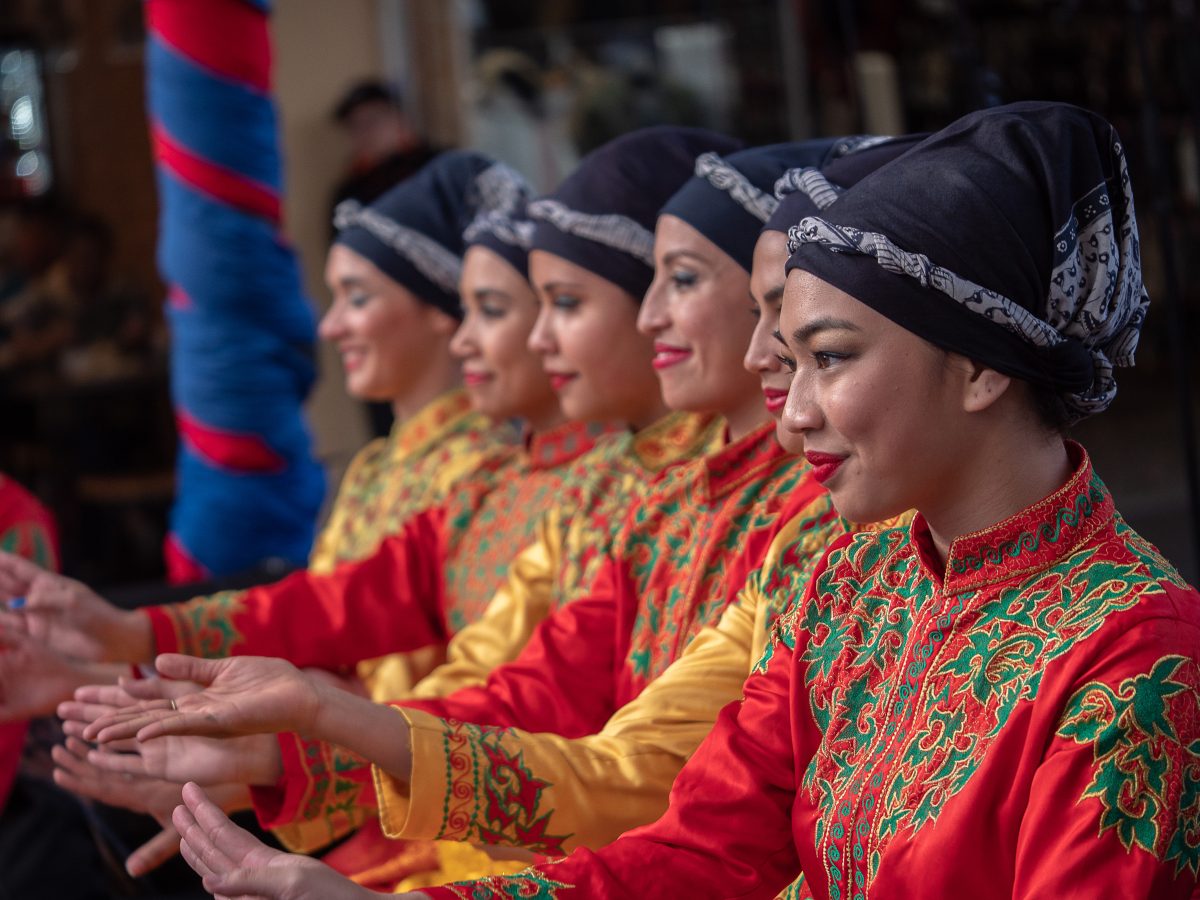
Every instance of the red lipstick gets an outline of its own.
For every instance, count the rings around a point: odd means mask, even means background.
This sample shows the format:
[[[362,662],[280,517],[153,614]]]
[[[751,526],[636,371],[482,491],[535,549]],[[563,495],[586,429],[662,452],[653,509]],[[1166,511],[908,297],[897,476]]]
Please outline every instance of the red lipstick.
[[[779,412],[785,405],[789,391],[785,389],[779,389],[767,387],[763,387],[766,408],[772,413]]]
[[[684,361],[692,355],[691,350],[655,341],[654,346],[654,357],[652,363],[655,369],[665,369],[676,365]]]
[[[478,386],[489,382],[493,376],[489,373],[470,372],[468,371],[463,373],[463,380],[465,385],[470,386]]]
[[[833,477],[845,460],[846,456],[840,456],[814,451],[806,451],[804,455],[812,468],[813,475],[819,483],[824,483]]]
[[[568,384],[578,376],[573,373],[566,373],[550,372],[548,374],[552,389],[557,392],[562,390]]]

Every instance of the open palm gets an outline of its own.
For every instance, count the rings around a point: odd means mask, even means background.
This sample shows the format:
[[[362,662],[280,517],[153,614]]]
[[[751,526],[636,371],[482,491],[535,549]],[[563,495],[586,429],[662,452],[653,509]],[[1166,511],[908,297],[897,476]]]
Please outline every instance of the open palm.
[[[300,670],[284,660],[261,657],[242,657],[208,660],[174,654],[164,654],[157,659],[158,670],[164,677],[187,679],[203,685],[203,690],[171,700],[143,700],[129,707],[102,716],[84,729],[84,738],[104,743],[133,738],[143,742],[168,735],[190,735],[212,737],[227,737],[295,731],[310,734],[319,706],[317,687]]]

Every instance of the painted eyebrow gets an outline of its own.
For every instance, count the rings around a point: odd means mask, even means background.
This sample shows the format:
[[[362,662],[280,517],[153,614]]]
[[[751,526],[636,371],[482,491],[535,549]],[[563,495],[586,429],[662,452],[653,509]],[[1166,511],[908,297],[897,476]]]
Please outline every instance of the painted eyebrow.
[[[366,280],[359,276],[351,275],[341,277],[334,282],[335,286],[345,289],[360,288],[364,289],[368,286]]]
[[[477,300],[482,300],[490,298],[494,298],[512,301],[511,295],[504,291],[496,288],[481,288],[472,292],[472,296]]]
[[[550,281],[542,284],[541,289],[544,293],[551,294],[562,291],[569,291],[580,292],[584,290],[583,285],[564,281]]]
[[[677,249],[669,252],[665,254],[662,261],[663,265],[669,265],[675,262],[682,257],[687,257],[701,263],[707,262],[703,256],[690,250],[682,249]]]
[[[845,320],[828,317],[824,317],[815,320],[806,325],[796,329],[791,336],[798,343],[804,343],[817,333],[829,330],[841,330],[857,332],[862,330],[853,323]]]
[[[786,348],[787,344],[781,332],[777,329],[772,332],[772,337],[776,339],[777,342]]]

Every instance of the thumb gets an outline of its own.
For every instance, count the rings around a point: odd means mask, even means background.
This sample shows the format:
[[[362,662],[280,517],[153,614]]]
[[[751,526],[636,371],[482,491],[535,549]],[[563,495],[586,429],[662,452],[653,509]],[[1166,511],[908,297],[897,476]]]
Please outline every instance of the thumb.
[[[221,659],[207,659],[179,654],[168,653],[159,655],[155,661],[156,670],[164,677],[177,680],[187,680],[208,686],[226,666],[226,661]]]
[[[155,836],[132,852],[126,861],[125,868],[131,877],[140,877],[154,870],[178,854],[180,837],[174,826],[168,825]]]

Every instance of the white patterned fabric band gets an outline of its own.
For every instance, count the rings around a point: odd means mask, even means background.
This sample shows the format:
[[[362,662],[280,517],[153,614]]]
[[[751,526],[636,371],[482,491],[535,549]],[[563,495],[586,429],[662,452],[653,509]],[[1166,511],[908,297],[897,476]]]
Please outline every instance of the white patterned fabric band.
[[[780,200],[792,193],[804,193],[820,211],[828,209],[837,199],[844,189],[830,182],[816,167],[803,167],[788,170],[775,182],[774,189],[775,196]]]
[[[429,237],[409,227],[402,225],[355,200],[346,200],[336,206],[333,224],[340,232],[352,227],[360,227],[412,264],[415,269],[437,287],[451,294],[456,294],[462,263],[460,257]]]
[[[778,206],[778,200],[753,185],[743,174],[723,160],[719,155],[713,152],[706,152],[697,157],[694,171],[696,176],[704,178],[715,188],[725,193],[748,213],[760,221],[765,223]]]
[[[970,310],[1002,326],[1035,347],[1051,349],[1070,339],[1078,341],[1092,356],[1093,382],[1087,390],[1063,395],[1076,419],[1104,410],[1117,393],[1113,368],[1131,366],[1149,301],[1139,267],[1140,248],[1127,165],[1116,144],[1124,212],[1118,224],[1114,219],[1108,182],[1100,182],[1073,205],[1069,219],[1055,234],[1054,261],[1042,318],[1010,299],[940,266],[922,254],[903,250],[884,234],[831,223],[820,217],[807,217],[788,231],[790,254],[802,244],[815,244],[839,253],[851,253],[873,257],[883,270],[908,277],[948,296]]]
[[[530,195],[529,185],[519,174],[505,164],[497,163],[480,173],[476,180],[480,211],[464,231],[464,241],[471,244],[484,234],[489,234],[506,244],[528,251],[531,246],[535,223],[523,217]]]
[[[571,209],[557,200],[545,198],[529,203],[528,212],[532,219],[546,222],[565,233],[597,243],[627,254],[652,267],[654,263],[653,248],[655,239],[650,231],[634,220],[620,214],[590,214]]]

